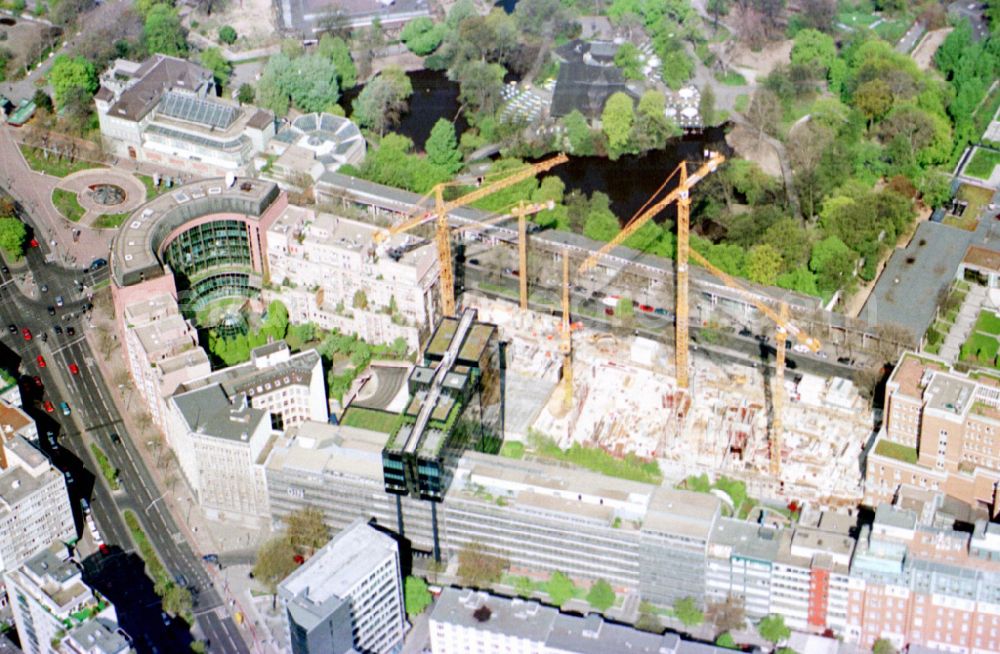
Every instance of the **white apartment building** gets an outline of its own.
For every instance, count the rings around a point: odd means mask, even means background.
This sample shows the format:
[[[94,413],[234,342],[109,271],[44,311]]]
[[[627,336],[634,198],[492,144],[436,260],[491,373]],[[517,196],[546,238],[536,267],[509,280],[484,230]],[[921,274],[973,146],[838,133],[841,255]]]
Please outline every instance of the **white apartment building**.
[[[281,300],[288,307],[290,322],[312,322],[325,329],[337,329],[344,333],[357,333],[362,339],[374,343],[389,343],[398,338],[406,340],[409,349],[415,351],[429,333],[437,309],[439,276],[436,254],[431,244],[410,236],[397,236],[377,246],[374,241],[375,226],[290,205],[267,231],[267,273],[270,284],[266,297]]]
[[[83,582],[80,566],[75,560],[67,558],[65,545],[57,542],[27,560],[20,566],[5,573],[6,586],[22,649],[28,654],[64,653],[69,652],[84,654],[122,654],[130,650],[128,642],[118,629],[115,607]]]
[[[563,614],[553,607],[541,605],[538,601],[496,596],[485,592],[450,587],[443,589],[428,620],[433,654],[719,654],[730,650],[704,644],[685,641],[675,634],[658,634],[642,631],[630,626],[605,622],[601,616],[595,613],[585,616]]]
[[[199,346],[196,328],[181,315],[176,299],[168,293],[162,293],[125,306],[124,315],[125,356],[135,388],[147,406],[155,425],[163,428],[167,400],[182,383],[209,375],[212,369],[207,355]]]
[[[370,526],[361,520],[357,520],[314,554],[310,559],[278,585],[278,595],[285,609],[292,654],[344,654],[355,651],[387,653],[398,652],[402,648],[405,623],[401,571],[397,543],[394,539]]]
[[[19,435],[3,444],[7,466],[0,474],[0,568],[10,571],[19,566],[27,559],[57,541],[68,542],[77,536],[70,501],[63,474],[54,468],[47,457],[24,437]]]
[[[214,518],[225,517],[256,525],[270,515],[264,471],[264,463],[278,433],[308,420],[326,422],[329,418],[321,357],[314,349],[293,355],[283,341],[255,348],[248,363],[224,369],[182,385],[168,402],[166,433],[183,473],[207,515]]]
[[[0,433],[4,442],[9,441],[19,434],[32,441],[38,441],[38,433],[36,423],[19,405],[10,405],[0,400]],[[1,462],[0,467],[4,467]]]

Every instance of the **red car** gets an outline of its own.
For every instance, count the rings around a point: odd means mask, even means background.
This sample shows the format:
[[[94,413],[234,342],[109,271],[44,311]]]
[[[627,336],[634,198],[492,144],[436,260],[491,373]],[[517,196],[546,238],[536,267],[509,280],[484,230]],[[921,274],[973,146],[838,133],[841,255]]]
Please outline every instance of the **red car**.
[[[37,363],[39,367],[44,368],[46,367],[46,363],[42,355],[38,355],[36,358]]]
[[[44,404],[45,411],[49,413],[53,413],[54,411],[54,406],[51,401],[45,401]]]
[[[22,334],[25,340],[28,341],[32,340],[32,334],[28,328],[23,328],[22,330]]]
[[[614,310],[610,307],[605,307],[604,310],[605,315],[610,316],[614,316]]]
[[[75,375],[79,374],[79,369],[76,363],[69,363],[68,368],[71,373],[71,374]]]
[[[641,311],[649,313],[654,311],[654,307],[650,305],[641,304],[640,303],[639,308]]]
[[[109,548],[107,544],[103,543],[102,542],[99,546],[99,550],[101,554],[105,555],[109,555],[111,553]]]
[[[29,246],[33,248],[39,247],[39,243],[36,238],[35,240],[34,238],[29,241]]]
[[[42,389],[43,385],[42,381],[39,376],[33,376],[33,381],[36,386],[37,387]]]

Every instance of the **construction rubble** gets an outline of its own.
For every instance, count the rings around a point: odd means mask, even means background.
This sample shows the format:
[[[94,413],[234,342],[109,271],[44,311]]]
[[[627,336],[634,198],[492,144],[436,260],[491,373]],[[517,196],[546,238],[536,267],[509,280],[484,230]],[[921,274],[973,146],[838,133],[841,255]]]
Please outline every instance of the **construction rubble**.
[[[780,480],[771,478],[769,470],[769,431],[770,393],[765,394],[764,367],[712,362],[699,351],[692,351],[691,392],[679,391],[674,377],[673,344],[657,343],[645,338],[604,333],[581,326],[573,331],[573,399],[568,411],[564,409],[561,383],[538,410],[531,428],[554,439],[565,449],[574,443],[601,448],[615,455],[658,460],[666,478],[672,482],[705,472],[711,476],[726,475],[744,481],[750,493],[761,498],[806,500],[826,506],[853,505],[862,499],[860,456],[873,428],[873,413],[849,380],[786,372]],[[535,312],[523,312],[509,302],[468,295],[465,302],[479,309],[481,319],[499,325],[501,338],[508,342],[508,370],[537,379],[560,379],[559,318]]]

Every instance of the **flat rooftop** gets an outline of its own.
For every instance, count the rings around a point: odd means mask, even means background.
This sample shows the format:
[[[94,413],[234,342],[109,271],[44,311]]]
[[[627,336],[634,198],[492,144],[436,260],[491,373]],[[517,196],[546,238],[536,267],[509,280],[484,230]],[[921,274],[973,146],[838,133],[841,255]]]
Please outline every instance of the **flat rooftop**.
[[[946,374],[935,374],[928,385],[925,394],[927,408],[945,412],[960,416],[964,414],[975,398],[975,382]]]
[[[249,442],[249,438],[256,430],[259,424],[269,416],[268,412],[248,406],[234,405],[220,385],[212,385],[176,395],[172,398],[186,421],[189,429],[193,432],[217,438],[235,441]]]
[[[227,187],[224,178],[210,178],[184,185],[161,195],[134,211],[121,227],[114,241],[110,261],[113,280],[120,288],[162,275],[162,266],[159,257],[159,250],[167,236],[176,229],[200,217],[213,214],[233,214],[242,219],[250,216],[259,218],[280,194],[278,184],[257,179],[238,179],[232,187]]]
[[[57,471],[51,470],[37,478],[20,466],[6,468],[0,475],[0,510],[7,512],[11,510],[19,503],[37,492],[47,482],[51,481],[54,476],[61,475]]]
[[[721,510],[721,501],[712,494],[680,490],[660,486],[653,494],[643,526],[644,530],[672,534],[679,534],[693,538],[707,540],[712,532],[713,526]]]
[[[924,392],[924,384],[928,381],[924,378],[926,371],[948,371],[948,365],[935,359],[929,358],[912,353],[906,353],[897,365],[888,382],[898,384],[898,393],[918,400],[922,399]]]

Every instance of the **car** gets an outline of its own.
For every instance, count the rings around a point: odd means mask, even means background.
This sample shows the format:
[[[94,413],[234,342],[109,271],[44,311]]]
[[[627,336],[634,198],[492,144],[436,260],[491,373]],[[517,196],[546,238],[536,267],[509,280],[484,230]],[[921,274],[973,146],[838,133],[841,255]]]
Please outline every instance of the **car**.
[[[16,325],[12,324],[11,323],[8,327],[8,331],[12,334],[16,334],[18,330],[17,329]]]
[[[836,358],[839,364],[853,366],[855,365],[855,360],[849,357],[844,356]]]
[[[673,312],[666,309],[657,307],[653,312],[657,315],[664,316],[669,318],[673,318]]]
[[[71,374],[76,375],[80,374],[79,373],[79,368],[77,364],[75,363],[68,363],[68,368]]]
[[[53,330],[56,335],[60,335],[64,332],[63,331],[60,325],[57,324],[53,326]]]
[[[116,444],[120,444],[121,443],[121,439],[117,433],[112,432],[111,434],[110,432],[110,438],[112,442]]]
[[[97,258],[90,264],[89,269],[90,271],[94,271],[98,270],[102,268],[108,264],[107,260],[101,258]]]
[[[33,383],[34,383],[36,387],[41,388],[43,387],[43,383],[40,377],[38,376],[33,376]]]
[[[481,265],[481,264],[480,260],[476,258],[473,258],[468,260],[468,264],[470,265],[477,266]]]
[[[48,338],[48,336],[47,334],[43,332],[40,337],[43,342],[47,342]]]
[[[578,285],[574,285],[571,290],[573,291],[571,292],[578,294],[582,294],[586,293],[586,288],[582,286]]]
[[[64,416],[68,416],[71,415],[71,410],[68,404],[64,401],[65,402],[60,402],[60,408]]]
[[[46,367],[46,363],[44,358],[42,355],[38,355],[36,358],[37,363],[40,368],[44,368]]]
[[[108,555],[111,553],[110,549],[107,544],[103,543],[101,543],[98,548],[100,553],[103,555]]]
[[[64,306],[64,300],[62,296],[61,295],[57,295],[55,299],[56,305],[56,306],[60,308]]]
[[[29,246],[32,248],[36,248],[39,247],[39,243],[36,238],[32,238],[29,242]]]
[[[809,348],[805,345],[800,343],[796,343],[792,348],[793,351],[799,353],[808,353],[810,352]]]
[[[55,408],[51,401],[46,400],[44,403],[44,407],[45,411],[49,413],[53,413],[55,409]]]
[[[503,269],[503,274],[506,275],[510,275],[513,273],[513,269],[508,267]]]
[[[614,309],[610,307],[604,307],[604,312],[606,316],[614,316]]]
[[[70,471],[65,471],[64,474],[65,479],[67,484],[73,484],[74,480],[72,475]]]
[[[739,335],[743,337],[751,337],[752,335],[752,331],[748,328],[744,327],[739,330]]]
[[[47,293],[49,289],[48,288],[47,284],[45,284],[43,283],[40,287],[40,291],[43,293]]]
[[[5,265],[0,265],[0,271],[4,274],[9,274],[10,272],[9,268]]]
[[[32,340],[32,335],[31,331],[27,328],[23,328],[22,331],[22,335],[24,339],[24,340],[28,341]]]
[[[211,553],[210,554],[206,554],[202,556],[202,560],[208,563],[219,564],[219,558],[217,554]]]
[[[67,335],[72,336],[76,335],[75,334],[75,328],[72,326],[67,326],[66,331]]]
[[[186,577],[182,574],[177,573],[174,578],[177,585],[182,588],[188,588],[189,585]]]
[[[90,510],[90,505],[86,498],[81,498],[80,501],[81,508],[84,514],[89,514]]]
[[[641,304],[639,306],[640,311],[648,313],[652,313],[654,311],[654,307],[651,306],[651,305]]]
[[[56,312],[54,307],[52,306],[47,306],[47,311],[50,316],[55,316]]]
[[[169,627],[170,626],[172,621],[171,620],[170,616],[165,612],[161,612],[161,618],[164,625],[165,626]]]
[[[49,431],[47,434],[47,440],[52,450],[58,449],[58,443],[56,438],[53,432]]]

